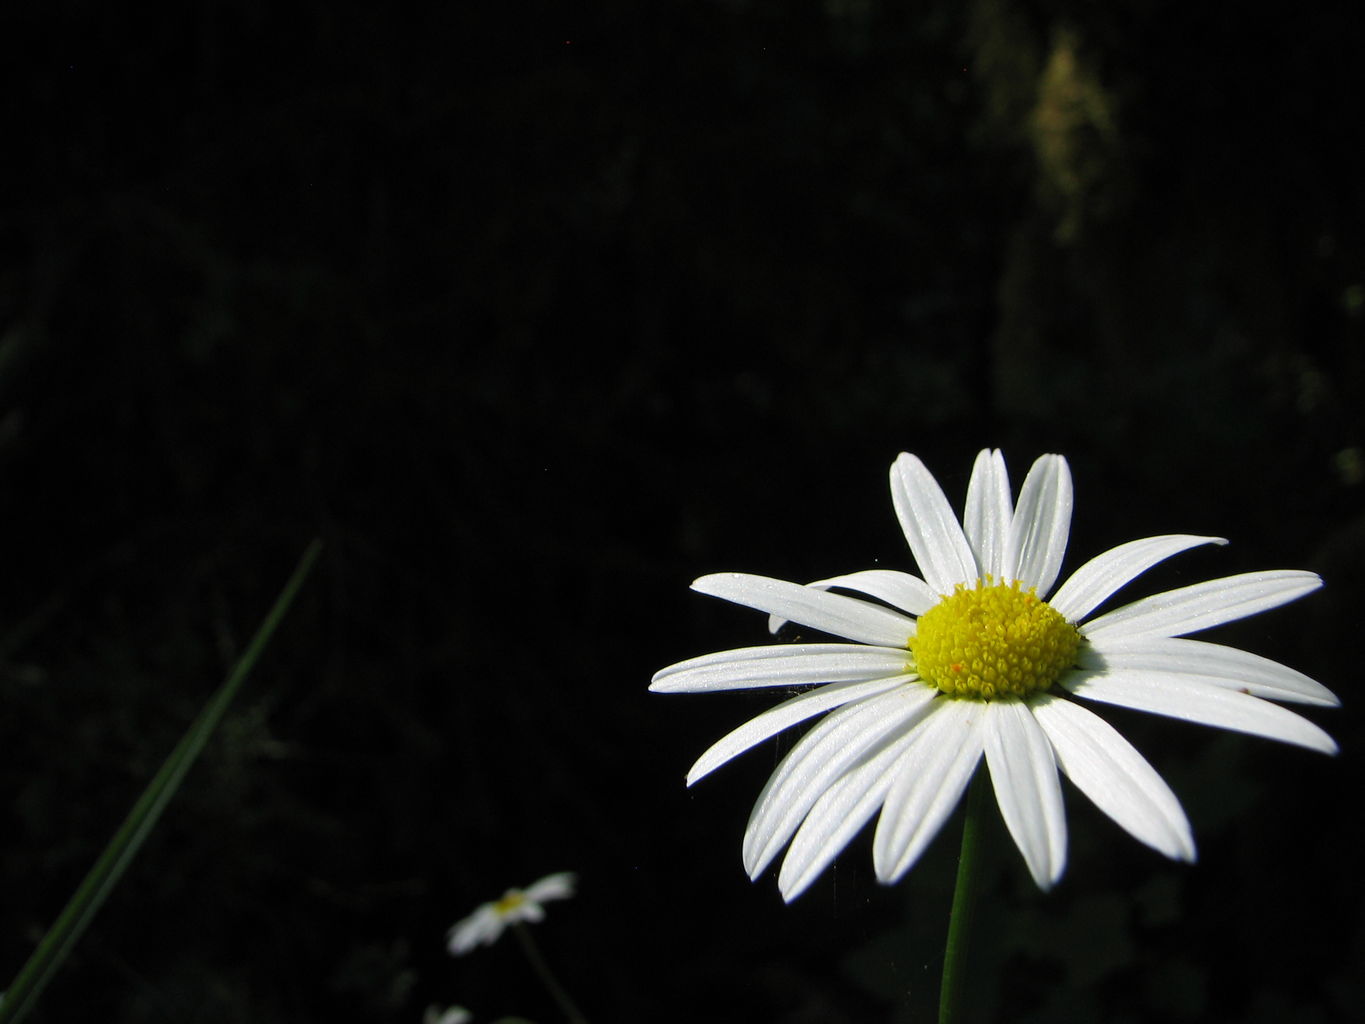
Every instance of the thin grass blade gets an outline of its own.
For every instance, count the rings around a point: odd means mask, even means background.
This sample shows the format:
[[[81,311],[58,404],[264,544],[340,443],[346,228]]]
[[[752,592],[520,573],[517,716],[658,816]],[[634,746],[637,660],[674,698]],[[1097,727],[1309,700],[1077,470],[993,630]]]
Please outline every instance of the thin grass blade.
[[[322,543],[316,539],[306,549],[298,565],[241,657],[219,689],[214,693],[133,806],[133,808],[13,982],[0,1003],[0,1024],[12,1024],[23,1019],[35,1004],[43,989],[60,967],[159,820],[160,815],[221,720],[238,690],[254,667],[320,555]]]

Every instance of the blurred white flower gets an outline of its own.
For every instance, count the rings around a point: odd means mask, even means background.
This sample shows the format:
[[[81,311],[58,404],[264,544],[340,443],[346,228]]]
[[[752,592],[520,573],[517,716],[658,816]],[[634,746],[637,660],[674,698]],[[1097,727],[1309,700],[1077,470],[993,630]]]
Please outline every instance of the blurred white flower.
[[[443,1010],[439,1006],[432,1005],[427,1008],[424,1015],[424,1024],[469,1024],[473,1019],[472,1013],[463,1007],[457,1006],[452,1006]]]
[[[1171,858],[1193,861],[1196,846],[1178,799],[1154,769],[1119,733],[1073,698],[1128,707],[1336,753],[1336,744],[1319,726],[1263,698],[1327,706],[1340,703],[1323,685],[1283,665],[1233,648],[1179,637],[1284,604],[1317,589],[1322,581],[1312,572],[1287,570],[1248,573],[1159,593],[1092,618],[1090,614],[1120,588],[1174,553],[1224,539],[1171,534],[1125,543],[1085,563],[1054,593],[1072,521],[1072,483],[1066,459],[1048,454],[1035,461],[1014,504],[1002,454],[983,450],[975,462],[961,523],[920,459],[902,453],[891,469],[892,501],[922,577],[879,568],[800,585],[733,572],[701,577],[692,589],[770,613],[773,631],[789,620],[855,643],[803,643],[732,650],[684,661],[657,672],[651,690],[673,692],[817,685],[747,722],[708,749],[687,774],[689,785],[737,755],[794,724],[826,714],[785,756],[756,801],[744,836],[743,861],[754,878],[790,843],[777,880],[786,900],[799,896],[879,810],[873,850],[877,878],[889,884],[906,874],[952,812],[984,755],[1003,819],[1038,886],[1048,889],[1064,872],[1067,834],[1058,769],[1132,836]]]
[[[450,930],[447,937],[447,949],[453,955],[464,955],[479,945],[489,945],[497,939],[508,925],[518,922],[539,922],[546,916],[542,904],[551,900],[568,898],[574,895],[575,875],[567,871],[545,876],[524,889],[510,889],[497,901],[483,904],[467,917],[456,923]]]

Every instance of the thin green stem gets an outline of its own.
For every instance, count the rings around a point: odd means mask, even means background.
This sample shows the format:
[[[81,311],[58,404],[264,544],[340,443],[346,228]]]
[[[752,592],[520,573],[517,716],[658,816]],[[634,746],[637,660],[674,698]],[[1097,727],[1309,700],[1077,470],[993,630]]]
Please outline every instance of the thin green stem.
[[[531,934],[530,930],[520,921],[512,922],[512,928],[535,972],[565,1015],[570,1024],[587,1024],[587,1020],[577,1008],[564,988],[552,973]]]
[[[946,942],[939,1003],[939,1024],[955,1024],[960,1018],[961,996],[966,973],[965,969],[979,883],[981,861],[978,847],[983,824],[983,811],[988,783],[985,770],[979,767],[969,787],[957,876]]]
[[[0,1024],[16,1023],[30,1011],[53,974],[60,967],[159,820],[160,815],[227,710],[229,704],[256,663],[321,553],[321,542],[315,539],[303,553],[299,564],[232,671],[196,717],[169,756],[136,801],[130,812],[17,976],[0,1004]]]

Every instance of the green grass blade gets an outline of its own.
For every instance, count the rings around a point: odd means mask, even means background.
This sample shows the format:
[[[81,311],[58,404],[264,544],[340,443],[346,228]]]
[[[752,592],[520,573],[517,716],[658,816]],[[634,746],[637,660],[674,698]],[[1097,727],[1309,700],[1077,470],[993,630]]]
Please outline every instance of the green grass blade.
[[[321,552],[321,541],[313,540],[270,611],[224,682],[208,701],[134,805],[128,815],[51,928],[47,932],[0,1002],[0,1024],[18,1022],[31,1010],[48,981],[59,968],[158,821],[161,814],[217,725],[293,602]]]

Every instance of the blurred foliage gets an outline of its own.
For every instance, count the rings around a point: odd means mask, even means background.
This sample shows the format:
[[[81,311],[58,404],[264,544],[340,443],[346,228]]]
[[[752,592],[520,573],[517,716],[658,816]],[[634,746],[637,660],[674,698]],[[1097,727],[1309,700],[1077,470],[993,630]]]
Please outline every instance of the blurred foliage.
[[[1347,751],[1339,761],[1134,715],[1114,717],[1186,801],[1202,851],[1198,867],[1167,866],[1073,799],[1071,868],[1056,893],[1040,897],[1003,846],[974,991],[983,1020],[1349,1019],[1361,1000],[1357,814],[1338,794],[1358,791],[1353,643],[1365,557],[1360,461],[1365,232],[1354,160],[1359,16],[1348,6],[1297,15],[1167,2],[906,4],[872,0],[450,5],[417,9],[258,1],[145,14],[73,3],[6,8],[8,186],[0,195],[0,472],[6,582],[0,589],[3,771],[13,822],[1,856],[0,964],[17,965],[243,642],[304,540],[323,534],[329,557],[288,630],[35,1020],[415,1020],[430,1001],[552,1020],[510,946],[452,962],[442,951],[446,926],[517,879],[577,869],[583,893],[539,925],[546,952],[592,1020],[895,1020],[905,988],[932,1003],[955,837],[951,826],[904,885],[881,890],[858,843],[819,887],[790,908],[738,868],[744,814],[772,763],[758,751],[691,793],[681,787],[688,760],[766,698],[665,699],[644,692],[651,671],[690,654],[763,641],[762,621],[686,591],[701,572],[735,568],[800,579],[908,560],[885,495],[885,469],[899,449],[918,451],[957,496],[978,446],[1004,445],[1017,475],[1043,449],[1071,456],[1079,492],[1070,566],[1110,543],[1165,531],[1226,534],[1234,545],[1152,573],[1151,587],[1273,564],[1319,568],[1330,585],[1307,605],[1226,631],[1229,640],[1292,663],[1343,692],[1348,707],[1320,718]]]

